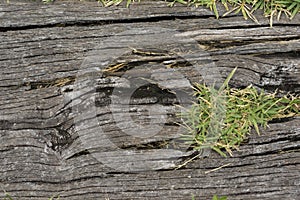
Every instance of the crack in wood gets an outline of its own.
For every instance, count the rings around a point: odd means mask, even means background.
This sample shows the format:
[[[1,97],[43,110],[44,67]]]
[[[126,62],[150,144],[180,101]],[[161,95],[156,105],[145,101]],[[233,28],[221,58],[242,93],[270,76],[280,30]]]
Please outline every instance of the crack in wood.
[[[208,40],[198,41],[199,45],[206,50],[210,51],[214,51],[219,49],[230,48],[247,45],[252,44],[275,42],[283,42],[288,41],[299,40],[300,38],[299,36],[293,36],[292,37],[276,38],[253,39],[243,39],[237,40],[239,39],[232,40],[228,40],[224,39],[220,40]]]
[[[56,27],[60,27],[81,26],[90,26],[101,25],[101,26],[109,24],[121,24],[142,23],[147,23],[165,21],[172,21],[178,19],[198,19],[200,18],[205,19],[213,17],[213,15],[204,15],[200,16],[196,15],[185,15],[187,16],[173,14],[175,15],[166,15],[154,16],[133,18],[119,19],[115,19],[93,20],[67,20],[59,22],[55,22],[43,24],[35,24],[19,26],[11,26],[7,27],[3,26],[0,26],[0,32],[17,31],[32,29],[40,29]]]
[[[65,159],[68,160],[80,157],[86,155],[90,155],[90,151],[86,149],[82,151],[81,151],[70,156]]]
[[[31,82],[23,83],[22,86],[25,87],[30,87],[29,91],[30,90],[40,89],[44,88],[55,87],[61,87],[72,84],[75,82],[75,77],[71,76],[67,77],[58,78],[53,80],[48,80],[35,82]]]
[[[137,150],[141,150],[158,149],[175,149],[177,145],[175,143],[173,139],[166,139],[168,140],[154,141],[146,143],[137,144],[133,145],[126,145],[120,146],[121,149],[128,150],[132,149]]]

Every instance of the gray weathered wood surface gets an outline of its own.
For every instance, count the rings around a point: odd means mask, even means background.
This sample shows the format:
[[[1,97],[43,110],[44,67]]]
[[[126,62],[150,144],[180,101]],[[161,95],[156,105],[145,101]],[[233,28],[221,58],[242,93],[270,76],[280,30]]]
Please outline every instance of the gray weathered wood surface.
[[[15,198],[24,199],[45,199],[58,193],[63,199],[191,199],[192,193],[199,199],[211,199],[214,194],[225,195],[232,199],[298,199],[300,194],[300,117],[272,122],[269,128],[262,131],[262,136],[252,135],[231,158],[223,158],[213,152],[207,157],[198,159],[179,169],[173,170],[188,158],[187,148],[178,139],[178,135],[184,131],[173,122],[179,122],[175,115],[178,110],[176,104],[189,105],[190,85],[195,81],[218,84],[222,82],[234,67],[239,67],[230,85],[237,87],[244,87],[252,84],[259,88],[273,91],[278,88],[283,93],[293,92],[300,95],[300,19],[298,15],[292,22],[284,18],[270,29],[267,18],[259,17],[260,25],[244,20],[241,16],[233,15],[216,20],[209,10],[201,8],[195,9],[178,5],[175,9],[167,7],[164,1],[143,1],[128,8],[121,7],[103,8],[94,2],[57,1],[53,4],[46,5],[36,2],[11,0],[11,4],[0,3],[0,164],[0,186]],[[130,103],[126,103],[126,96],[134,86],[143,86],[132,95]],[[121,70],[108,71],[108,66],[126,63]],[[137,123],[145,126],[144,131],[133,131]],[[147,55],[149,46],[156,49],[157,55]],[[132,48],[144,51],[144,55],[133,53]],[[220,170],[210,171],[222,166]],[[136,123],[127,123],[132,119]]]

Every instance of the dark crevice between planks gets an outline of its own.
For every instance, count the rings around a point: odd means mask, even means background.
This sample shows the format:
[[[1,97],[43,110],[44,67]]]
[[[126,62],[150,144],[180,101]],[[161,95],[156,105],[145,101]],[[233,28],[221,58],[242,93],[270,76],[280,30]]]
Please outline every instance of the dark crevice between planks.
[[[198,43],[206,48],[206,50],[213,50],[217,49],[230,48],[234,47],[247,45],[252,44],[261,44],[271,42],[278,42],[295,40],[299,40],[300,38],[299,36],[292,36],[294,37],[278,38],[261,39],[249,40],[226,40],[226,39],[221,41],[219,40],[200,41],[198,41]],[[285,54],[287,54],[292,53],[289,55],[298,56],[299,52],[285,52]]]
[[[220,30],[237,29],[244,29],[259,28],[263,28],[263,27],[267,28],[271,28],[270,25],[271,24],[244,24],[242,25],[224,26],[209,28],[212,30]],[[295,23],[295,24],[292,23],[286,24],[275,22],[272,26],[273,28],[280,27],[299,27],[299,24]],[[229,18],[233,18],[237,16],[227,16]],[[228,18],[227,17],[221,17],[220,20],[222,20],[222,18]],[[241,14],[240,17],[242,17]],[[249,18],[248,20],[250,20]]]
[[[300,56],[300,52],[299,50],[295,50],[293,51],[279,52],[274,53],[262,54],[258,55],[254,55],[254,57],[257,57],[265,59],[271,59],[276,58],[274,59],[281,57],[293,59],[298,59]],[[283,40],[279,39],[277,40],[281,41]],[[300,37],[297,38],[300,39]]]
[[[175,15],[167,16],[169,15],[161,16],[146,17],[134,18],[118,19],[96,20],[84,20],[70,21],[54,23],[50,23],[41,25],[36,25],[16,26],[4,27],[0,27],[0,32],[15,31],[33,29],[49,28],[56,27],[60,27],[81,26],[89,26],[113,24],[121,24],[142,23],[147,23],[165,21],[180,19],[207,19],[211,17],[214,17],[213,13],[212,15],[205,15],[201,16],[195,15],[184,16],[180,15]]]
[[[246,25],[231,26],[219,27],[214,27],[209,29],[214,30],[223,30],[234,29],[238,29],[255,28],[270,27],[270,25],[266,25],[252,24],[246,24],[248,25],[244,24]],[[224,17],[220,18],[221,19]]]
[[[260,191],[254,191],[252,190],[248,192],[244,192],[232,193],[229,195],[234,196],[232,195],[238,196],[240,197],[244,195],[248,195],[250,194],[252,195],[257,194],[261,194],[262,192]],[[282,190],[276,189],[270,190],[270,189],[268,190],[263,190],[263,192],[265,195],[268,193],[280,192],[281,194]],[[271,196],[275,195],[273,194],[269,195]],[[268,197],[267,199],[269,199]]]
[[[157,84],[149,84],[141,86],[136,90],[135,90],[131,97],[130,105],[147,105],[154,104],[169,105],[169,106],[178,104],[178,101],[175,94],[168,90],[169,89],[162,88]],[[104,94],[101,98],[97,98],[95,102],[95,106],[97,107],[101,107],[110,105],[112,101],[111,100],[111,96],[114,92],[114,88],[110,87],[109,87],[104,88],[97,89],[97,92]],[[122,91],[123,93],[128,94],[125,92],[129,92],[132,90],[123,88]],[[152,99],[152,101],[148,100],[146,99]],[[153,100],[155,97],[155,101]]]
[[[167,105],[174,105],[178,102],[175,94],[168,90],[169,89],[162,88],[157,84],[150,84],[150,83],[148,84],[143,86],[137,89],[133,94],[131,98],[134,99],[146,98],[156,97],[157,101],[156,104]],[[147,103],[146,103],[147,105],[149,104]]]
[[[134,18],[118,19],[95,20],[81,20],[61,22],[35,25],[16,26],[4,27],[0,27],[0,32],[16,31],[33,29],[37,29],[57,27],[88,26],[99,26],[111,24],[120,24],[143,23],[150,23],[154,22],[167,21],[179,19],[183,20],[196,19],[204,19],[215,18],[215,15],[211,14],[212,15],[201,15],[203,16],[195,15],[184,16],[180,15],[171,15],[147,17]],[[271,27],[267,24],[265,25],[255,24],[243,24],[245,25],[222,27],[210,28],[208,29],[215,30],[238,29],[250,28],[254,28]],[[277,23],[272,25],[274,27],[298,27],[300,24],[283,24]],[[233,18],[237,16],[226,16],[219,19],[226,18]]]
[[[174,149],[174,146],[176,145],[170,145],[173,140],[174,139],[170,139],[166,140],[163,140],[150,142],[142,144],[141,142],[141,144],[121,146],[121,149],[130,150],[132,149],[137,150],[146,150],[153,149],[170,148]]]

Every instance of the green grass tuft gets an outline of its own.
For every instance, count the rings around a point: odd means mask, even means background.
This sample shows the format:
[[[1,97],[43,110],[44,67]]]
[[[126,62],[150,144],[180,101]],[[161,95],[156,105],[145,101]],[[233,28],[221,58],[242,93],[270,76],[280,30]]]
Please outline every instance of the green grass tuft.
[[[195,84],[194,89],[194,94],[197,100],[190,108],[180,115],[183,121],[183,125],[186,129],[188,133],[183,136],[183,139],[196,150],[211,148],[223,156],[227,155],[221,150],[225,149],[228,154],[232,156],[232,149],[238,150],[239,145],[245,140],[250,133],[251,128],[254,128],[257,133],[260,135],[259,126],[266,127],[268,122],[274,119],[276,119],[292,117],[299,114],[300,104],[300,98],[291,95],[287,95],[282,97],[277,97],[276,92],[271,94],[263,91],[258,92],[258,90],[251,85],[246,88],[242,89],[229,88],[228,83],[236,70],[235,68],[226,80],[222,87],[218,90],[213,87],[209,87],[201,84]]]
[[[176,3],[184,4],[184,5],[197,7],[202,6],[206,7],[213,11],[216,17],[219,18],[218,4],[223,6],[228,11],[222,15],[225,16],[233,12],[237,14],[237,13],[241,13],[245,19],[251,19],[257,23],[259,23],[253,13],[257,10],[263,10],[264,16],[270,18],[270,25],[272,25],[275,17],[277,16],[277,20],[280,20],[282,14],[284,14],[292,20],[300,10],[300,0],[172,0],[168,1],[170,6],[172,6]],[[122,2],[126,1],[127,8],[134,0],[97,0],[105,6],[118,5]],[[140,0],[137,1],[140,2]]]
[[[280,20],[281,15],[284,14],[292,20],[300,10],[300,0],[187,0],[189,1],[183,0],[174,0],[173,5],[175,1],[181,3],[188,5],[192,5],[197,7],[200,6],[204,6],[210,8],[215,14],[218,19],[219,13],[217,7],[217,3],[221,3],[227,11],[223,16],[225,16],[233,12],[237,14],[237,13],[241,13],[245,19],[249,18],[258,23],[258,21],[253,13],[257,10],[263,10],[264,16],[270,18],[270,24],[272,25],[274,17],[277,16],[277,19]]]

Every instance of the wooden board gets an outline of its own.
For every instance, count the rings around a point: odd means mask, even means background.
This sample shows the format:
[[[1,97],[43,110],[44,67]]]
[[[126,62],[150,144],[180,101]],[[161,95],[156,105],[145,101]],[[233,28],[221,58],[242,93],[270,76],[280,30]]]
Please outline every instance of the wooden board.
[[[217,20],[209,10],[202,8],[191,8],[179,5],[174,8],[167,7],[165,1],[143,1],[139,4],[134,4],[128,9],[122,6],[105,8],[94,2],[58,1],[49,5],[28,1],[10,1],[10,4],[0,3],[0,159],[0,186],[15,198],[25,199],[46,199],[58,193],[63,199],[191,199],[192,194],[199,199],[211,199],[214,194],[227,196],[231,199],[297,199],[300,194],[300,152],[300,117],[272,122],[266,130],[262,129],[262,135],[252,135],[231,158],[224,158],[211,151],[178,170],[174,170],[193,156],[186,145],[179,139],[184,130],[176,124],[181,121],[175,116],[180,110],[179,105],[188,107],[191,103],[191,85],[195,82],[220,85],[234,67],[239,67],[230,84],[235,87],[244,87],[252,84],[258,88],[272,92],[279,88],[281,94],[292,93],[300,94],[300,20],[298,15],[292,22],[287,19],[277,22],[270,29],[267,18],[259,17],[260,25],[244,20],[241,16],[233,15]]]

